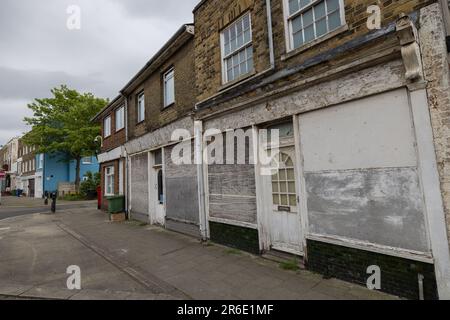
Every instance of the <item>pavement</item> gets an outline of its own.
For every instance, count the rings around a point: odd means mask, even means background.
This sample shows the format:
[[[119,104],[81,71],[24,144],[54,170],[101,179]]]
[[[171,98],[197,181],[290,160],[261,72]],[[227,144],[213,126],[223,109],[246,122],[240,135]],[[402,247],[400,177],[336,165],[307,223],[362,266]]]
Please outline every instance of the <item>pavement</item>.
[[[213,244],[202,244],[197,240],[183,235],[133,221],[114,223],[109,221],[107,215],[91,207],[89,208],[63,208],[55,214],[37,214],[18,216],[1,220],[4,213],[0,213],[0,299],[62,299],[85,300],[163,300],[167,299],[222,300],[359,300],[398,299],[392,296],[334,279],[325,280],[321,276],[304,270],[288,271],[281,269],[279,264],[266,259]],[[69,276],[66,271],[72,264],[81,268],[81,290],[68,290],[66,282]]]

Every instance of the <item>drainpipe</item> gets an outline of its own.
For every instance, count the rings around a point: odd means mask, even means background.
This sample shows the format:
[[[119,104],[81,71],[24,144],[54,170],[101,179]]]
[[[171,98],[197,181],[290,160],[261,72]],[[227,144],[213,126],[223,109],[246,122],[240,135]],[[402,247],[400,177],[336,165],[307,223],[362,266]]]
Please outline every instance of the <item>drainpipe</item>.
[[[123,147],[125,166],[124,172],[123,176],[125,181],[124,182],[125,203],[126,213],[129,218],[129,190],[128,186],[129,176],[129,172],[128,155],[125,147]],[[125,143],[129,142],[128,141],[128,100],[127,96],[122,93],[121,94],[125,101],[125,110],[124,114],[125,118],[124,120],[125,124],[125,132],[126,136]],[[119,164],[120,166],[120,162],[119,160]]]
[[[270,62],[270,69],[274,69],[275,67],[274,47],[273,40],[272,18],[271,7],[271,0],[266,0],[267,21],[268,38]]]

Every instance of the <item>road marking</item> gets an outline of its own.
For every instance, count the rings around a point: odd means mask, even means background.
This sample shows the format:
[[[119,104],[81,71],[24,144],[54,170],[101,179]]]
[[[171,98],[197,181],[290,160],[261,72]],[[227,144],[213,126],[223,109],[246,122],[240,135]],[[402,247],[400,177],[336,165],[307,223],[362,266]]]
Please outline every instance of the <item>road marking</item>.
[[[9,227],[5,228],[0,228],[0,231],[7,231],[11,229],[12,228]]]

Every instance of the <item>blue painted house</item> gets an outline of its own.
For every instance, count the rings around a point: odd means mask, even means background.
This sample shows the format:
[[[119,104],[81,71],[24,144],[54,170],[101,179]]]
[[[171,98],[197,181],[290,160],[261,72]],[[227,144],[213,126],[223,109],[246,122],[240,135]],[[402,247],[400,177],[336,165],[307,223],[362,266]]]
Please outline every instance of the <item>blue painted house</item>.
[[[46,191],[51,192],[57,191],[59,183],[74,183],[76,179],[76,160],[67,161],[64,154],[38,154],[36,157],[36,171],[35,175],[36,177],[35,198],[42,198]],[[99,171],[99,165],[96,156],[84,157],[81,162],[80,175],[81,181],[88,171],[94,173]]]

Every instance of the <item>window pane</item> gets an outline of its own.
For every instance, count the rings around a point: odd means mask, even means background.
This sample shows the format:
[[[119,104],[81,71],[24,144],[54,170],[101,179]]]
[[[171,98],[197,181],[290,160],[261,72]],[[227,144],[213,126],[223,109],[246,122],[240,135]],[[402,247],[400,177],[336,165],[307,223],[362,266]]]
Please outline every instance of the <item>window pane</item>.
[[[302,28],[302,24],[301,15],[292,20],[292,31],[294,34],[301,30]]]
[[[311,8],[310,10],[306,11],[303,15],[303,24],[305,27],[311,25],[313,22],[313,12]]]
[[[300,0],[300,8],[302,8],[309,4],[310,4],[311,0]]]
[[[295,176],[294,169],[287,169],[287,180],[295,180]]]
[[[325,17],[326,13],[325,8],[325,2],[323,1],[314,7],[314,9],[315,19],[317,20],[323,17]]]
[[[313,26],[311,26],[304,29],[306,30],[304,30],[305,36],[305,42],[308,42],[314,40],[315,36],[314,35],[314,30]]]
[[[327,2],[327,9],[328,13],[332,12],[338,9],[339,7],[339,0],[326,0]]]
[[[319,37],[327,33],[327,30],[326,19],[322,19],[316,22],[316,36]]]
[[[278,194],[273,194],[273,204],[276,205],[280,205],[280,201],[279,196]]]
[[[280,170],[279,175],[280,175],[279,179],[281,180],[279,181],[286,181],[287,176],[286,175],[286,171],[284,170]]]
[[[249,58],[247,62],[247,71],[249,72],[253,71],[253,58]]]
[[[283,193],[287,193],[287,186],[285,182],[281,182],[280,185],[280,192]]]
[[[299,5],[298,0],[289,0],[289,11],[290,15],[291,15],[299,10]]]
[[[250,16],[247,14],[248,15],[244,16],[243,20],[244,30],[250,29]]]
[[[165,98],[165,106],[169,106],[171,104],[175,102],[175,92],[174,75],[174,71],[169,71],[165,76],[165,86],[164,90]]]
[[[295,182],[289,182],[288,185],[288,193],[296,193]]]
[[[289,198],[289,205],[292,206],[297,206],[297,197],[294,195],[290,195]]]
[[[281,205],[286,206],[288,205],[288,196],[286,195],[280,195],[281,201],[280,200],[281,204]]]
[[[337,28],[341,25],[340,17],[340,13],[341,12],[337,11],[329,15],[329,30],[331,31]]]
[[[294,35],[293,39],[294,43],[294,48],[297,48],[303,44],[303,37],[302,32],[299,32],[295,34]]]

